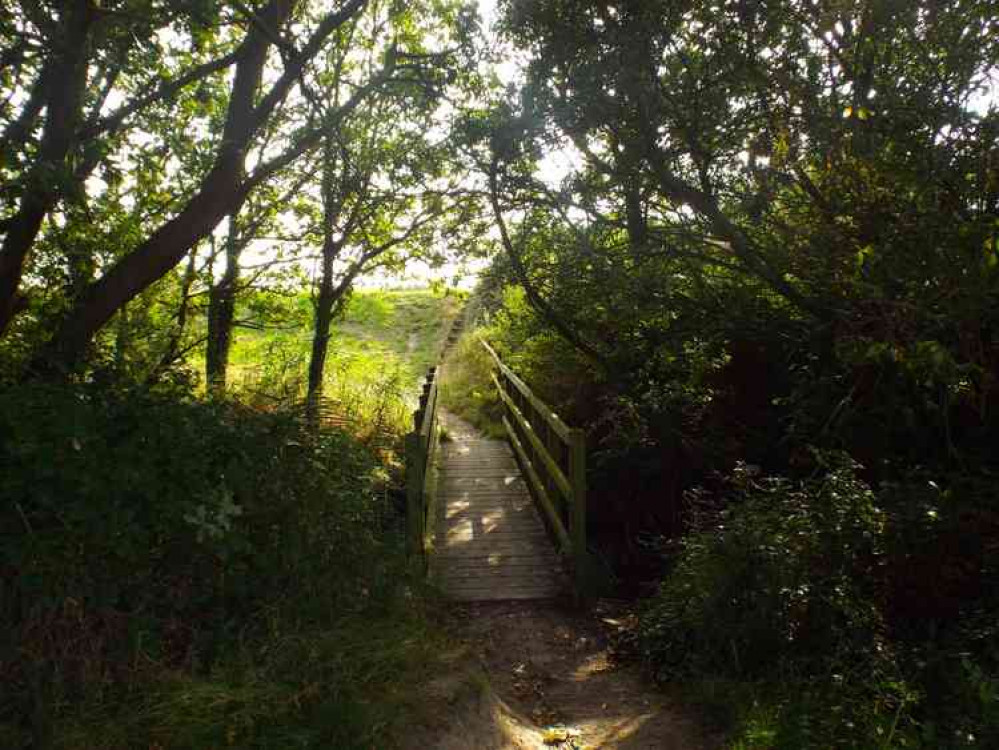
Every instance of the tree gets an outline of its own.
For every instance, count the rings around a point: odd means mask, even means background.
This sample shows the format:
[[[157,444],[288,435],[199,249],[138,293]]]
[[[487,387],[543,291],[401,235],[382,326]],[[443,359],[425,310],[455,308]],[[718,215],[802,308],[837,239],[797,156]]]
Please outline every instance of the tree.
[[[241,212],[230,215],[222,249],[225,260],[223,271],[217,278],[211,273],[208,292],[205,376],[210,390],[218,394],[226,389],[229,357],[236,325],[236,305],[241,292],[255,285],[262,275],[273,266],[295,262],[298,253],[272,253],[270,259],[262,263],[249,280],[241,280],[241,257],[246,248],[255,241],[265,241],[277,233],[276,239],[283,245],[288,243],[299,244],[303,239],[298,236],[282,236],[281,231],[288,204],[308,181],[308,175],[293,174],[287,187],[282,185],[276,179],[258,189],[248,200]],[[212,265],[219,255],[213,246],[211,257]]]
[[[81,361],[92,338],[117,310],[171,269],[260,186],[289,169],[318,147],[325,132],[341,123],[367,98],[383,93],[394,95],[426,85],[429,70],[443,61],[443,54],[425,49],[423,31],[439,19],[446,29],[462,24],[457,7],[446,4],[424,11],[352,0],[329,12],[308,3],[269,2],[253,9],[240,5],[230,12],[213,5],[208,15],[192,10],[190,19],[168,20],[169,2],[152,21],[145,12],[131,13],[125,5],[105,10],[78,3],[78,12],[93,15],[93,25],[75,23],[67,9],[48,18],[34,3],[25,3],[9,30],[12,42],[6,56],[22,62],[11,88],[25,91],[32,74],[44,84],[43,60],[64,61],[69,52],[108,57],[106,39],[95,28],[116,29],[129,38],[127,18],[142,18],[144,33],[162,47],[166,61],[181,63],[193,58],[199,61],[159,81],[164,65],[147,75],[148,56],[145,49],[118,54],[119,67],[107,71],[103,97],[133,94],[109,114],[101,102],[95,103],[85,117],[78,111],[51,123],[62,128],[67,120],[83,123],[58,137],[42,134],[41,143],[54,142],[52,149],[26,152],[15,178],[25,187],[19,208],[6,218],[0,299],[5,306],[4,324],[8,325],[14,310],[25,262],[47,217],[58,225],[61,216],[53,210],[72,192],[89,195],[101,190],[86,181],[98,165],[114,168],[113,158],[127,158],[136,147],[134,135],[170,144],[172,133],[163,130],[135,131],[128,129],[159,105],[176,105],[185,90],[196,100],[208,100],[217,117],[204,121],[215,147],[210,161],[199,171],[184,200],[109,265],[101,266],[102,273],[79,287],[61,315],[50,323],[51,340],[36,348],[33,360],[35,370],[63,369]],[[382,52],[377,65],[350,65],[345,70],[350,90],[336,109],[317,107],[316,93],[324,89],[327,72],[320,63],[323,51],[349,38],[348,27],[366,12],[379,19],[371,39],[356,42]],[[35,22],[90,35],[80,44],[64,43],[54,30],[35,49],[16,44],[16,32]],[[5,143],[34,136],[30,125],[45,108],[36,105],[36,98],[26,94],[21,112],[9,111]],[[30,174],[42,174],[69,160],[76,165],[68,185],[40,179],[28,186]],[[75,68],[88,71],[74,80],[78,99],[93,90],[95,67],[73,57]],[[224,92],[216,85],[226,67],[233,67],[231,83]],[[172,45],[154,32],[172,22],[170,35],[181,44]],[[176,51],[187,42],[197,55]],[[211,58],[204,50],[220,53]],[[167,190],[172,175],[165,176]]]
[[[562,228],[550,235],[549,250],[561,256],[558,280],[580,288],[580,266],[595,269],[590,284],[603,286],[607,272],[631,287],[655,273],[661,292],[690,298],[692,282],[699,285],[701,303],[714,304],[702,292],[731,282],[753,289],[828,333],[858,325],[874,289],[899,309],[927,309],[928,289],[940,305],[956,294],[982,310],[984,287],[958,280],[973,276],[987,286],[996,203],[987,165],[996,113],[978,114],[967,104],[995,68],[998,50],[995,33],[996,2],[971,0],[947,5],[859,0],[846,3],[809,0],[716,5],[648,0],[625,4],[505,3],[505,34],[530,54],[526,83],[518,101],[508,103],[514,135],[497,130],[493,142],[499,196],[511,206],[543,206]],[[583,166],[557,189],[541,189],[522,147],[509,148],[521,136],[543,145],[570,144]]]
[[[469,232],[476,206],[461,185],[463,174],[449,157],[447,145],[429,143],[426,134],[430,127],[433,99],[419,103],[407,113],[396,101],[379,100],[352,126],[330,134],[324,145],[322,167],[322,230],[321,269],[316,285],[313,344],[309,367],[307,402],[314,419],[322,395],[331,324],[358,277],[379,267],[399,267],[409,260],[420,258],[439,264],[448,248],[444,244],[460,245],[460,234]]]
[[[131,13],[127,3],[99,6],[88,0],[73,0],[56,8],[33,2],[19,3],[10,19],[0,26],[5,57],[12,61],[1,81],[8,94],[2,115],[4,123],[0,152],[5,156],[0,174],[4,178],[2,230],[4,235],[0,251],[0,337],[5,332],[15,314],[24,308],[27,301],[18,292],[25,261],[45,221],[61,199],[77,196],[113,138],[122,131],[128,117],[235,63],[233,54],[218,54],[218,45],[208,44],[193,55],[181,55],[181,71],[167,73],[162,66],[151,65],[154,76],[142,75],[161,50],[155,34],[172,23],[187,24],[194,32],[203,29],[204,20],[196,12],[177,14],[172,2],[152,3],[141,13]],[[103,114],[112,91],[124,91],[132,84],[137,93],[107,116]],[[20,109],[11,108],[9,102],[24,98]]]
[[[504,2],[504,33],[527,59],[525,84],[468,121],[479,169],[491,180],[494,214],[506,223],[504,280],[521,287],[536,316],[530,325],[511,326],[508,350],[544,384],[550,368],[572,360],[577,389],[561,394],[565,413],[591,425],[608,476],[607,523],[679,515],[683,489],[742,460],[785,472],[813,466],[809,447],[848,448],[876,479],[900,481],[911,467],[934,465],[940,472],[994,464],[981,448],[992,440],[999,368],[995,339],[997,300],[995,141],[999,117],[994,105],[974,101],[997,68],[996,3],[991,0],[897,3],[878,0],[702,3],[696,2],[552,2]],[[556,184],[538,167],[555,148],[572,154],[577,164]],[[551,346],[555,336],[609,360],[607,368],[587,366],[596,359]]]

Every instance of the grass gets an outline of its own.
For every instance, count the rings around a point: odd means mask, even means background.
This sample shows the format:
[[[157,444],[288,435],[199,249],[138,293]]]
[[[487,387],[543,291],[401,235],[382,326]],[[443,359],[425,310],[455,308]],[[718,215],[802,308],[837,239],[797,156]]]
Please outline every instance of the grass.
[[[389,374],[395,374],[415,392],[421,377],[435,361],[448,325],[459,312],[462,301],[457,294],[439,294],[428,289],[360,290],[352,296],[341,320],[334,323],[330,344],[325,388],[336,393],[344,384],[368,384],[382,380]],[[252,387],[255,383],[278,376],[304,386],[313,333],[311,328],[310,299],[303,294],[286,301],[279,314],[289,321],[284,327],[267,330],[237,329],[231,356],[230,372],[234,384]]]
[[[397,747],[407,728],[426,722],[422,688],[427,674],[439,674],[453,667],[456,646],[413,601],[397,600],[390,609],[349,615],[330,627],[276,634],[237,650],[205,676],[188,672],[164,673],[157,682],[120,703],[94,702],[53,728],[52,747],[61,749],[116,750],[133,747],[194,750],[227,747],[252,748],[337,748],[343,750]]]
[[[441,292],[429,289],[390,289],[386,290],[359,290],[352,295],[342,316],[333,323],[325,371],[324,396],[337,416],[354,425],[358,434],[375,434],[386,429],[401,434],[409,429],[410,417],[427,369],[437,361],[447,331],[464,304],[464,294],[452,290]],[[229,390],[249,402],[298,401],[304,398],[312,343],[312,301],[307,291],[291,296],[250,298],[236,314],[244,324],[235,330],[228,372]],[[204,368],[203,353],[190,358],[192,368],[201,373]]]
[[[488,354],[478,342],[477,332],[473,330],[461,336],[446,358],[441,380],[442,403],[448,409],[472,424],[485,434],[495,438],[505,438],[505,430],[501,421],[502,409],[490,376],[493,366]]]

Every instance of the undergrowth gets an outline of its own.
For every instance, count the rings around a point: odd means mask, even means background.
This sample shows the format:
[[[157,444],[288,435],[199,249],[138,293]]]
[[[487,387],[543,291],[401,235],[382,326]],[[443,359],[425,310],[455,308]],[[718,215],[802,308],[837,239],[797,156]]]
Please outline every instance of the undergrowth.
[[[907,546],[912,522],[902,519],[888,492],[875,493],[858,475],[860,468],[841,453],[817,456],[824,468],[819,476],[801,482],[761,475],[744,465],[733,472],[724,502],[702,491],[689,497],[695,530],[686,536],[672,570],[645,612],[640,633],[644,656],[661,682],[684,686],[684,697],[728,732],[732,750],[792,750],[800,748],[989,748],[999,744],[999,681],[996,677],[996,600],[985,597],[977,605],[993,615],[975,618],[969,607],[948,622],[938,621],[932,633],[913,632],[912,621],[899,618],[899,554],[911,566],[927,551]],[[932,516],[944,535],[949,520]]]
[[[105,384],[49,385],[34,383],[7,388],[0,397],[0,621],[0,681],[0,747],[9,748],[387,747],[407,713],[407,683],[417,683],[440,646],[407,580],[394,482],[378,456],[341,429],[307,430],[296,408],[250,408],[234,400],[205,402],[171,389],[154,390]]]
[[[472,424],[487,436],[498,438],[505,438],[505,431],[501,422],[502,408],[490,375],[494,365],[489,355],[478,340],[483,333],[480,328],[463,334],[453,347],[444,363],[441,379],[442,404],[448,409]]]

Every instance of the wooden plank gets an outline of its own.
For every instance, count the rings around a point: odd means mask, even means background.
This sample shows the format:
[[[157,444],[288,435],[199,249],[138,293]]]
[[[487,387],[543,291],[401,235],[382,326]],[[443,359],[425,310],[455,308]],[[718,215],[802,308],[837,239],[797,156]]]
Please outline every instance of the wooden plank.
[[[471,532],[465,533],[456,530],[449,533],[439,541],[441,545],[448,548],[452,548],[473,545],[481,547],[494,545],[516,540],[521,540],[538,545],[546,543],[547,537],[543,531],[529,534],[517,533],[503,533],[497,532],[483,536],[477,536]]]
[[[481,529],[502,528],[511,528],[521,530],[531,528],[542,529],[541,525],[537,523],[527,508],[515,514],[502,513],[495,511],[484,514],[481,510],[471,514],[463,512],[457,512],[446,515],[439,527],[448,529],[460,526],[469,528],[476,527]]]
[[[471,471],[460,469],[456,471],[449,466],[445,476],[450,483],[466,482],[465,483],[481,484],[500,481],[508,479],[514,481],[522,477],[518,467],[494,467]]]
[[[519,570],[531,572],[539,570],[539,563],[536,557],[535,556],[512,557],[493,563],[489,562],[489,558],[479,557],[451,558],[445,572],[446,575],[456,574],[468,571],[482,572],[486,570],[500,573]],[[557,559],[553,558],[547,568],[556,572],[562,572],[562,566]],[[540,569],[544,570],[546,566],[542,565]]]
[[[449,568],[440,576],[442,580],[457,584],[468,585],[479,582],[503,585],[529,586],[536,583],[543,584],[558,584],[560,576],[557,568],[548,569],[540,568],[520,568],[508,570],[495,570],[491,568],[464,568],[460,570]]]
[[[442,581],[445,586],[445,590],[452,596],[477,592],[496,592],[504,589],[507,593],[495,598],[508,598],[511,592],[544,592],[548,596],[554,595],[560,589],[560,580],[555,576],[550,576],[546,578],[523,578],[497,579],[493,577],[487,578],[476,578],[454,579]]]
[[[491,601],[522,598],[527,599],[552,598],[559,593],[559,586],[557,582],[548,582],[531,584],[505,583],[499,583],[483,585],[475,582],[464,582],[456,583],[448,589],[447,594],[449,598],[467,601]]]
[[[472,545],[457,545],[446,547],[442,544],[437,555],[442,559],[454,557],[473,557],[515,555],[520,556],[537,555],[539,545],[533,541],[520,541],[498,540],[490,544]],[[557,559],[554,555],[552,559]]]
[[[441,529],[448,529],[460,526],[476,526],[483,529],[501,526],[505,528],[525,529],[530,528],[543,528],[533,517],[535,509],[526,507],[512,513],[501,513],[497,511],[490,511],[486,513],[480,509],[454,509],[437,522],[437,527]]]

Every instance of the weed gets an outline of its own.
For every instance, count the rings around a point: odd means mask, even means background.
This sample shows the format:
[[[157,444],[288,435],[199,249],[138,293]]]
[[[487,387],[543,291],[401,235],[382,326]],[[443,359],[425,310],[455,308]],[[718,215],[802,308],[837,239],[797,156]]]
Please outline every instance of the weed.
[[[441,379],[442,402],[445,407],[474,425],[487,436],[500,438],[506,436],[501,420],[502,408],[490,376],[493,364],[488,354],[479,342],[480,331],[469,331],[461,336],[451,350],[444,364]]]

